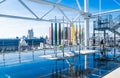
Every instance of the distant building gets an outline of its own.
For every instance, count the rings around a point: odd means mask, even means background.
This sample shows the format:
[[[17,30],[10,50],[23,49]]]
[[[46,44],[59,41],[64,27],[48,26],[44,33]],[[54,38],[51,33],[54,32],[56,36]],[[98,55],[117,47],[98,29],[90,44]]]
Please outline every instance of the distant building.
[[[29,29],[28,32],[28,36],[27,34],[28,39],[33,39],[34,38],[34,34],[33,29]]]
[[[5,51],[9,51],[7,52],[13,51],[17,51],[20,49],[18,48],[22,46],[24,48],[29,47],[27,48],[31,49],[31,47],[39,47],[40,45],[40,43],[46,43],[46,40],[43,38],[39,38],[41,39],[0,39],[0,52]]]
[[[26,49],[28,45],[24,39],[20,39],[19,44],[19,50],[25,50]]]
[[[27,37],[23,35],[22,38],[23,39],[27,39]]]

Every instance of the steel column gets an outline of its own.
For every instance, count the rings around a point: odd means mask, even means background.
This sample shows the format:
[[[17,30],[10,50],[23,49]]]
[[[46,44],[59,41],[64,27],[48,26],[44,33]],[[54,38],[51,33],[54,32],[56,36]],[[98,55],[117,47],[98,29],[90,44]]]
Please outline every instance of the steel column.
[[[87,48],[89,45],[89,19],[87,14],[89,13],[89,0],[84,0],[84,11],[86,15],[85,17],[87,18],[84,18],[84,22],[85,36],[84,35],[85,42],[84,40],[85,44],[84,42],[85,45],[85,48],[83,49],[87,50]],[[88,67],[88,55],[85,55],[85,69],[89,68]]]

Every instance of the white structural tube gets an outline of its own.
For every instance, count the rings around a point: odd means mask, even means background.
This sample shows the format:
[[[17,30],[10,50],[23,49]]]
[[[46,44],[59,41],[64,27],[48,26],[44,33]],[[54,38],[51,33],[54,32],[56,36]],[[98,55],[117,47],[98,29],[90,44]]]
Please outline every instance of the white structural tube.
[[[84,0],[84,10],[85,14],[84,19],[84,34],[85,32],[84,38],[85,42],[84,40],[85,48],[83,49],[87,50],[87,48],[89,45],[89,16],[88,18],[89,10],[89,0]],[[85,55],[85,69],[89,68],[88,67],[88,55]]]
[[[90,0],[84,0],[84,10],[85,14],[84,19],[84,27],[85,37],[84,35],[85,43],[85,48],[86,50],[89,45],[89,16],[88,18],[89,10],[89,2],[88,1]]]

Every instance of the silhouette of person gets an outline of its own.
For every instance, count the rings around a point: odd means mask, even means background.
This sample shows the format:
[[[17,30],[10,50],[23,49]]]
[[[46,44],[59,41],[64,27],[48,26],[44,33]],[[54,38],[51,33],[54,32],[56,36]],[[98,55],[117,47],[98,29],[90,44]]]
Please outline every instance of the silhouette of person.
[[[101,53],[102,55],[106,54],[104,52],[104,45],[105,43],[103,38],[100,43]]]

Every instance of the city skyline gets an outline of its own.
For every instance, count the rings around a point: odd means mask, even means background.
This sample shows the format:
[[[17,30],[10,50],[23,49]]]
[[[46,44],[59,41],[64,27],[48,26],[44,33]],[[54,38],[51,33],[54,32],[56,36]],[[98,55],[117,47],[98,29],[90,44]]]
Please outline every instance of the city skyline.
[[[10,18],[8,22],[7,20],[6,22],[6,19],[8,20],[8,18],[4,18],[3,19],[5,20],[1,20],[3,21],[0,20],[2,23],[4,23],[4,27],[3,25],[2,30],[0,30],[0,38],[13,38],[25,36],[27,37],[28,31],[28,30],[32,28],[34,31],[34,36],[38,38],[40,38],[40,36],[46,37],[44,36],[48,35],[49,31],[46,31],[46,33],[43,29],[49,30],[49,28],[43,27],[51,24],[47,23],[49,22],[44,22],[30,21],[32,22],[25,20],[18,20],[20,19],[14,20],[10,20]],[[0,23],[0,26],[2,26],[3,24]],[[25,22],[30,22],[28,23],[23,23]],[[17,27],[20,26],[22,27]],[[43,26],[41,25],[45,25]]]

